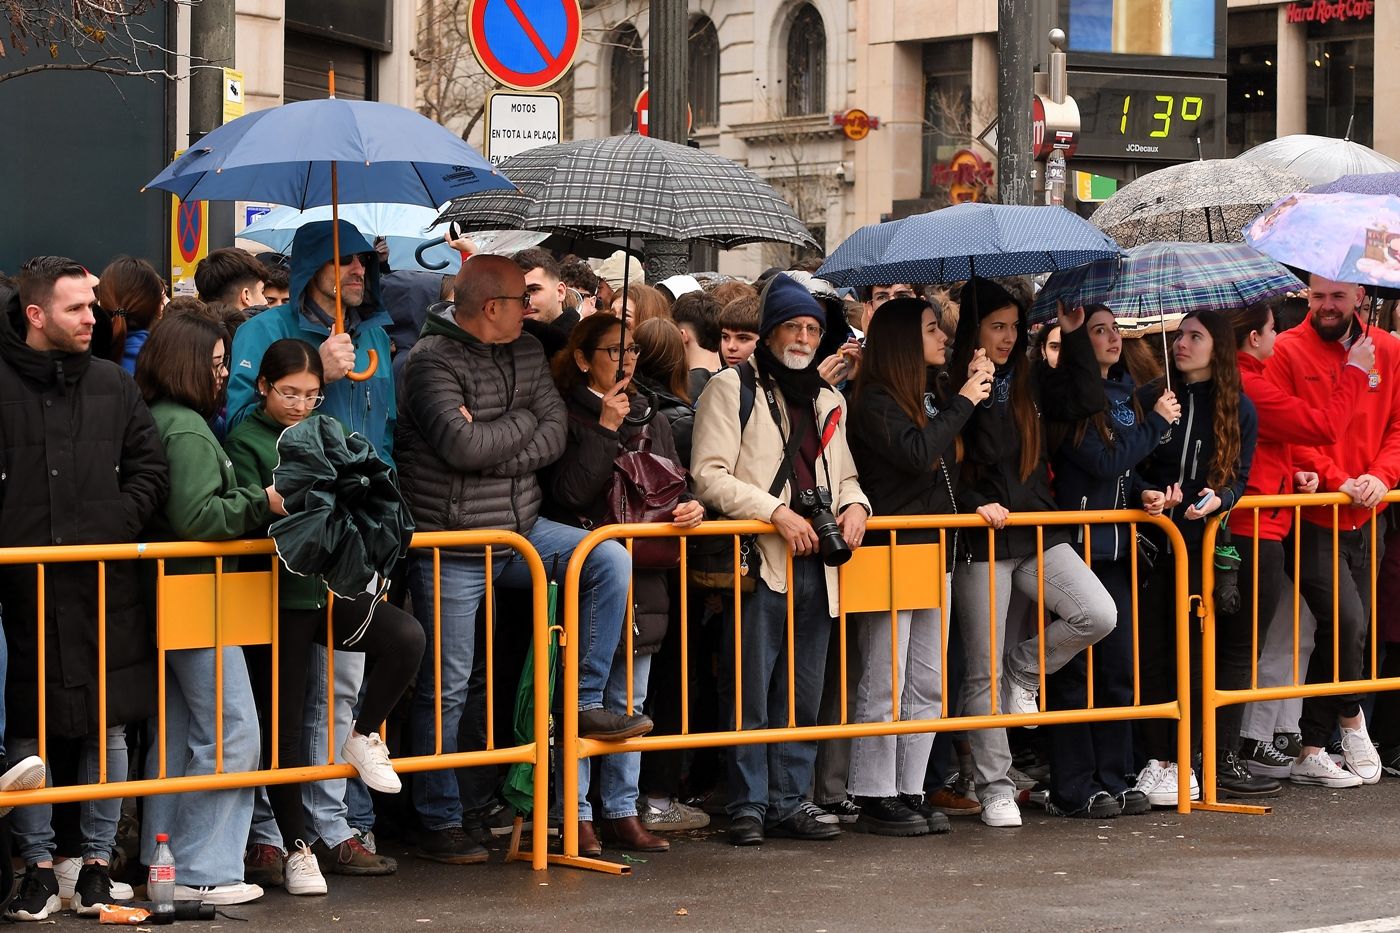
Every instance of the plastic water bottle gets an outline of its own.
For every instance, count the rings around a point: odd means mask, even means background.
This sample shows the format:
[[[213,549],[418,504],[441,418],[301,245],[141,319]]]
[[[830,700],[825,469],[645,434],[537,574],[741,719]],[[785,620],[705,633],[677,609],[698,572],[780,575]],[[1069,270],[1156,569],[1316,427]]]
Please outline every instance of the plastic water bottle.
[[[154,918],[165,916],[167,922],[174,919],[175,908],[174,899],[174,889],[176,878],[175,862],[167,834],[161,833],[156,836],[157,846],[149,869],[147,889],[147,896],[152,904],[153,922],[162,922]]]

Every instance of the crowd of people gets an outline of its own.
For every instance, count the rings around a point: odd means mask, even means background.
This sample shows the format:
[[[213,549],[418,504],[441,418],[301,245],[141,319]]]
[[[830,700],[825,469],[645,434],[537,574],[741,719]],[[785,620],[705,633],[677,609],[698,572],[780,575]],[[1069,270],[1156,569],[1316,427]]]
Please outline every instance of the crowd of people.
[[[1206,521],[1226,512],[1217,551],[1216,633],[1218,687],[1285,681],[1294,654],[1291,626],[1269,625],[1296,585],[1318,624],[1301,646],[1309,684],[1368,676],[1372,567],[1388,529],[1381,499],[1400,479],[1400,341],[1362,316],[1364,288],[1311,277],[1302,321],[1288,302],[1187,314],[1163,359],[1150,340],[1125,338],[1109,306],[1062,307],[1048,326],[1031,327],[1032,283],[978,278],[949,289],[900,282],[841,293],[804,265],[746,281],[697,273],[644,284],[640,264],[617,253],[598,266],[531,248],[511,257],[464,252],[456,276],[390,269],[385,249],[342,220],[336,262],[330,221],[303,225],[286,256],[217,249],[195,271],[198,296],[173,298],[148,262],[119,256],[97,275],[64,257],[34,257],[0,287],[0,547],[261,538],[289,508],[275,481],[281,435],[313,418],[363,437],[396,473],[403,501],[418,531],[511,530],[527,539],[557,582],[589,531],[614,522],[665,521],[685,530],[717,518],[771,522],[773,533],[732,539],[690,538],[684,589],[677,538],[606,542],[587,553],[579,583],[577,716],[580,736],[605,741],[689,731],[937,718],[1166,702],[1177,694],[1175,546],[1186,546],[1190,593],[1200,593]],[[178,865],[177,897],[235,905],[278,885],[294,896],[327,893],[326,875],[388,875],[398,867],[376,841],[394,835],[422,859],[478,864],[513,818],[494,767],[396,774],[381,724],[390,722],[394,755],[429,755],[484,747],[487,635],[495,635],[494,686],[510,695],[529,639],[529,565],[510,549],[411,550],[385,594],[333,599],[323,578],[279,570],[276,644],[166,651],[165,709],[156,709],[155,575],[131,562],[0,565],[2,789],[311,765],[335,755],[356,778],[185,793],[16,808],[7,826],[24,873],[4,912],[9,920],[43,920],[66,903],[81,915],[134,895],[128,881],[167,833]],[[1175,804],[1182,781],[1198,794],[1199,762],[1178,760],[1175,721],[1147,720],[740,745],[731,749],[607,754],[578,768],[579,852],[668,850],[667,833],[703,827],[723,812],[732,844],[835,839],[845,830],[900,837],[948,832],[952,815],[1015,828],[1028,804],[1059,816],[1103,819]],[[1283,780],[1345,789],[1400,772],[1400,700],[1382,694],[1373,707],[1377,744],[1355,694],[1221,709],[1216,786],[1227,797],[1277,796]],[[839,566],[858,547],[891,544],[868,518],[977,513],[986,529],[899,532],[897,546],[945,543],[937,608],[852,613],[841,636]],[[1016,513],[1142,509],[1175,525],[1170,537],[1154,524],[1027,527]],[[1352,505],[1320,508],[1234,509],[1245,494],[1343,492]],[[1390,601],[1376,631],[1383,676],[1400,670],[1400,613]],[[211,559],[167,560],[164,574],[212,573]],[[1200,691],[1199,626],[1191,626],[1191,683]],[[551,822],[565,812],[556,774]]]

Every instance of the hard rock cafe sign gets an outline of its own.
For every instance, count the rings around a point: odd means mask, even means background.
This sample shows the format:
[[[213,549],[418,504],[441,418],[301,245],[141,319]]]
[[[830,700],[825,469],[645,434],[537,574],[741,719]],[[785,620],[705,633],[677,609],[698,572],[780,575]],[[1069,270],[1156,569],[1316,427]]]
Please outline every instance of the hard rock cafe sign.
[[[932,181],[936,186],[947,187],[952,204],[980,201],[985,198],[987,189],[994,184],[995,168],[972,150],[964,149],[955,152],[948,162],[935,164],[932,169]]]
[[[1376,4],[1376,0],[1312,0],[1312,2],[1291,2],[1285,9],[1287,21],[1291,24],[1344,22],[1365,20],[1374,16]]]

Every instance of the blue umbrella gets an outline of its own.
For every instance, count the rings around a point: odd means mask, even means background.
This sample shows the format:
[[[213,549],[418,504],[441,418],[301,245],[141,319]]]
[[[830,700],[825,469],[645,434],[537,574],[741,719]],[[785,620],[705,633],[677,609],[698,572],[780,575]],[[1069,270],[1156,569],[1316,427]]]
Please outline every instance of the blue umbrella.
[[[1113,238],[1068,210],[1057,207],[1029,207],[967,203],[894,221],[862,227],[839,246],[814,275],[840,287],[896,283],[929,284],[964,281],[974,277],[997,277],[1057,271],[1123,255]]]
[[[1070,307],[1091,304],[1108,305],[1119,318],[1157,317],[1206,309],[1231,310],[1244,307],[1303,288],[1302,282],[1282,265],[1243,243],[1194,243],[1152,242],[1130,248],[1122,259],[1101,261],[1053,274],[1039,292],[1032,313],[1032,323],[1054,320],[1058,301]]]
[[[1400,172],[1387,172],[1383,173],[1345,175],[1331,182],[1308,189],[1308,194],[1333,194],[1344,193],[1368,195],[1400,197]]]
[[[1246,243],[1281,262],[1335,281],[1385,287],[1400,287],[1400,197],[1342,193],[1330,194],[1299,193],[1280,200],[1243,230]]]
[[[183,200],[262,200],[304,209],[330,204],[333,221],[338,220],[339,204],[389,202],[438,208],[456,196],[487,189],[515,187],[466,142],[436,123],[409,109],[380,102],[335,99],[333,68],[328,73],[328,99],[296,102],[246,115],[213,130],[146,185],[171,191]],[[334,333],[344,333],[340,280],[339,223],[332,225],[335,298]],[[370,351],[367,370],[346,374],[357,382],[370,378],[377,367],[377,353]]]
[[[436,209],[457,197],[475,191],[515,187],[473,148],[449,130],[411,110],[387,103],[331,99],[301,101],[248,114],[210,132],[146,185],[172,192],[184,200],[260,200],[304,209],[328,204],[382,202],[420,205]],[[333,193],[332,166],[337,176]]]

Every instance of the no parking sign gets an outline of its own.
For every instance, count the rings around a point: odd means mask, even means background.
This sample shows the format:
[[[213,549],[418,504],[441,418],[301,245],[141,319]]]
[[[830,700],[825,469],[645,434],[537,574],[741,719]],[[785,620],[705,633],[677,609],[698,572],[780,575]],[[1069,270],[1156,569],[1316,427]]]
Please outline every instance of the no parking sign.
[[[571,65],[576,54],[581,35],[581,14],[578,0],[473,0],[468,13],[468,32],[473,50],[484,71],[501,85],[520,90],[538,90],[548,87],[561,79]]]

